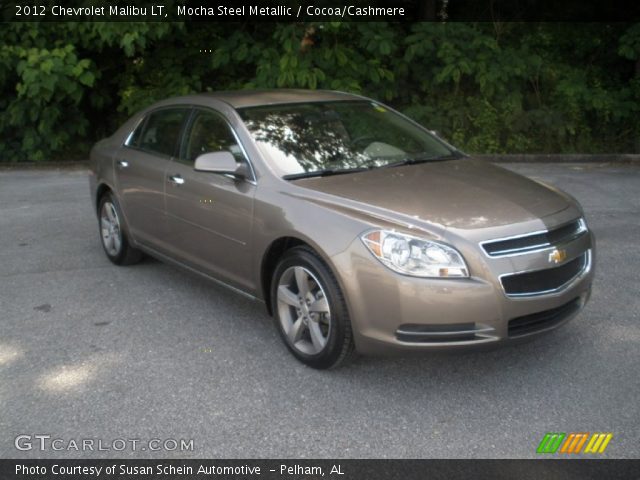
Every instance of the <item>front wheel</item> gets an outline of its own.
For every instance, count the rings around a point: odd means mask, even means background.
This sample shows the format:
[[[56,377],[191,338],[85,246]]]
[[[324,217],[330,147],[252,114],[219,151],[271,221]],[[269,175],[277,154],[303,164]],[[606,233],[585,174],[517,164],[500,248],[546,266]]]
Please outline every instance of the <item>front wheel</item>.
[[[279,331],[285,343],[294,356],[302,362],[314,368],[325,369],[337,367],[349,358],[354,349],[351,325],[343,294],[331,270],[313,250],[305,247],[296,247],[286,253],[276,268],[273,276],[271,296],[275,320]]]

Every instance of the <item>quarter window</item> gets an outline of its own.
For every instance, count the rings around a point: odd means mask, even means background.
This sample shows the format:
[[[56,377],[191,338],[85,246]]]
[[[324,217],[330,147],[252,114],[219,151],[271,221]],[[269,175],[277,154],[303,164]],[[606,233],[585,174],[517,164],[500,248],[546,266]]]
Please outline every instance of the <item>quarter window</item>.
[[[146,123],[139,145],[141,149],[169,156],[174,156],[177,144],[185,118],[187,113],[187,109],[164,109],[151,113]]]

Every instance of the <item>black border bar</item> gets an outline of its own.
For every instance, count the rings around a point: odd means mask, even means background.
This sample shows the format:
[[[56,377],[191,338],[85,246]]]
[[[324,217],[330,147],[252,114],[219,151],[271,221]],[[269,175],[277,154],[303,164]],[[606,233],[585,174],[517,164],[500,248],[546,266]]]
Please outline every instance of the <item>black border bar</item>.
[[[249,21],[256,22],[293,22],[370,21],[413,22],[417,21],[452,22],[625,22],[640,21],[640,2],[625,0],[602,0],[598,1],[576,0],[346,0],[221,0],[215,4],[198,0],[17,0],[2,3],[0,19],[5,22],[69,22],[78,21],[105,22],[130,21],[176,22],[180,21],[229,22]],[[91,8],[85,13],[59,15],[60,9]],[[185,8],[206,7],[208,13],[184,14]],[[111,7],[123,7],[132,13],[109,14]],[[395,14],[375,14],[376,8],[390,10],[397,9]],[[255,15],[255,7],[269,9],[269,15]],[[134,7],[139,10],[144,9],[145,14],[132,12]],[[332,14],[319,14],[323,8]],[[220,8],[230,14],[220,13]],[[355,14],[367,10],[367,14]],[[238,9],[245,13],[238,14]]]
[[[355,479],[378,480],[452,480],[472,478],[497,480],[508,479],[533,480],[638,479],[640,470],[640,460],[581,459],[501,460],[314,460],[276,459],[222,460],[165,459],[149,460],[129,460],[111,459],[89,460],[48,459],[36,460],[0,460],[0,479],[5,480],[23,479],[28,480],[131,480],[230,479],[263,479],[268,480],[297,479],[316,480],[322,479],[351,480]],[[71,467],[76,469],[74,474],[54,474],[62,469],[68,472]],[[207,473],[196,474],[201,466],[210,469]],[[317,469],[314,474],[307,469],[312,467],[320,468],[323,475]],[[116,472],[112,474],[106,473],[112,469]],[[151,469],[149,473],[144,472],[147,467]]]

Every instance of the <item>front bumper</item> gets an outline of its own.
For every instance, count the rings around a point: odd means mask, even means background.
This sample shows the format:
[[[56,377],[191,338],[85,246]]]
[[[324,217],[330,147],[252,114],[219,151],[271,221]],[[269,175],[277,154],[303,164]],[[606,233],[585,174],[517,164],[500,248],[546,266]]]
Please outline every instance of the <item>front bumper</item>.
[[[508,296],[501,285],[499,272],[492,272],[488,262],[478,259],[484,264],[470,265],[472,277],[465,279],[429,279],[400,275],[385,267],[370,254],[358,239],[350,248],[332,258],[346,297],[352,323],[356,348],[360,353],[371,354],[431,350],[451,350],[481,348],[516,341],[550,331],[566,323],[582,309],[589,299],[595,266],[595,246],[593,236],[589,233],[580,243],[589,256],[589,263],[581,273],[563,288],[548,294],[519,297]]]

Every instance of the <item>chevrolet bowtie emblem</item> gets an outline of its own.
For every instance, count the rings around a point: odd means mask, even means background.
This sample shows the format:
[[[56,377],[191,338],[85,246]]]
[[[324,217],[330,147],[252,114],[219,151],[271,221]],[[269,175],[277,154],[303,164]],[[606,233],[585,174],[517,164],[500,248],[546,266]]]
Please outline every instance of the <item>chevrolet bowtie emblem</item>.
[[[565,260],[567,255],[566,250],[562,249],[554,249],[549,255],[548,260],[550,263],[554,263],[556,264],[560,263]]]

